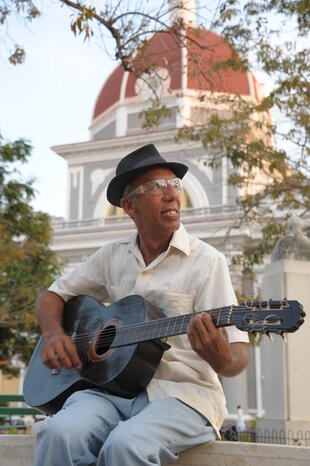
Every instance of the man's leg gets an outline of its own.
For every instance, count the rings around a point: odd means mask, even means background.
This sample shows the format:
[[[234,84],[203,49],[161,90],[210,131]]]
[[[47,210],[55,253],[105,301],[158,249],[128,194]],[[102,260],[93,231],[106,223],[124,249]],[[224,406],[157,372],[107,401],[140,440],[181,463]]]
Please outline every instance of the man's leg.
[[[177,459],[179,452],[195,445],[216,439],[214,429],[207,424],[207,420],[196,411],[174,398],[166,398],[142,405],[142,410],[126,421],[119,423],[108,436],[99,454],[97,466],[144,466],[165,465]],[[139,396],[136,401],[139,402]]]
[[[62,410],[57,413],[37,435],[36,449],[34,466],[95,466],[97,463],[97,457],[102,445],[109,433],[121,420],[126,418],[133,400],[124,400],[118,397],[112,395],[108,395],[96,390],[84,390],[75,393],[68,398]]]

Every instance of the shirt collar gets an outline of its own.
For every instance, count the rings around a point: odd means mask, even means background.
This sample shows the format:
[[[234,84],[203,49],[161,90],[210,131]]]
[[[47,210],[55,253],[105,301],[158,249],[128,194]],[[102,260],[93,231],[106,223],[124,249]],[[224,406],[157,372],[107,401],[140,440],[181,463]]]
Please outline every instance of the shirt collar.
[[[190,241],[189,236],[185,228],[181,222],[179,229],[174,232],[172,238],[170,242],[169,248],[173,247],[181,251],[186,255],[189,256],[190,254]]]
[[[168,250],[172,247],[177,249],[184,253],[185,255],[190,256],[190,243],[189,236],[183,224],[181,222],[179,229],[174,232],[169,245]],[[134,233],[126,240],[121,241],[128,244],[129,244],[129,250],[134,251],[137,253],[140,251],[137,240],[139,234]]]
[[[125,240],[125,238],[122,242],[125,244],[126,244],[130,245],[128,246],[130,251],[134,250],[134,249],[138,248],[138,243],[137,239],[138,237],[138,233],[136,232],[132,234]]]

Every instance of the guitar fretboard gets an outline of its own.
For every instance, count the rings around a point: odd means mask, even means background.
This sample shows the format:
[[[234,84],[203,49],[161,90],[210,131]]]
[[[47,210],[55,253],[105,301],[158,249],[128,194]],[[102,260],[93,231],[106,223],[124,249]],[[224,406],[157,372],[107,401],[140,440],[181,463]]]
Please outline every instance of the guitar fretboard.
[[[139,343],[174,336],[185,334],[190,321],[195,313],[194,313],[142,322],[142,323],[117,328],[115,337],[113,343],[111,344],[111,348]],[[215,325],[218,327],[233,325],[232,316],[234,306],[227,307],[203,312],[210,314]]]

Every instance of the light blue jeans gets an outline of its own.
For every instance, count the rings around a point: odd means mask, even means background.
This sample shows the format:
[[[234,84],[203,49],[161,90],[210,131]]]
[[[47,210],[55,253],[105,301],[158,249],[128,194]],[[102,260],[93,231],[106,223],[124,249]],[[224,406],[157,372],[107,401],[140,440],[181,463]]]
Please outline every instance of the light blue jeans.
[[[212,427],[208,425],[206,418],[188,406],[174,398],[166,398],[149,402],[146,391],[142,392],[136,399],[126,399],[104,393],[95,389],[91,389],[76,392],[68,398],[62,410],[57,413],[38,434],[34,466],[144,466],[165,465],[178,458],[178,452],[198,444],[214,440],[216,436]]]

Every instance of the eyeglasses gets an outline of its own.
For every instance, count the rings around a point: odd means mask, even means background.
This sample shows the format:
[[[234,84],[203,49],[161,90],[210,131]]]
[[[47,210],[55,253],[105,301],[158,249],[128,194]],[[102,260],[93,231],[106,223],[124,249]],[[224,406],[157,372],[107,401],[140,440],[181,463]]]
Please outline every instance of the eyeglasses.
[[[182,183],[181,179],[176,177],[169,179],[164,179],[158,178],[142,184],[132,190],[130,186],[127,186],[124,192],[124,197],[130,198],[143,193],[149,192],[153,194],[159,194],[163,193],[167,190],[168,186],[170,186],[177,190],[179,194],[182,190]]]

